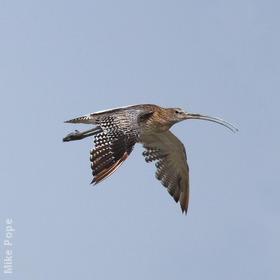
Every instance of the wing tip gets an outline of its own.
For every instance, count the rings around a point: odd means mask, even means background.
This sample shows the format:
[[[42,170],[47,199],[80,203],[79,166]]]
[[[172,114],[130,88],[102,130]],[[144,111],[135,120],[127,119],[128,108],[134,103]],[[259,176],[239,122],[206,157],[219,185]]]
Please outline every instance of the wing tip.
[[[189,202],[189,194],[188,189],[186,192],[182,192],[180,196],[180,204],[182,212],[182,214],[183,214],[187,215]]]
[[[104,180],[116,171],[122,164],[127,158],[130,155],[126,152],[125,152],[122,157],[108,168],[103,170],[96,175],[94,177],[91,182],[94,186]]]
[[[183,215],[187,216],[188,214],[188,208],[183,208],[181,205],[182,215]]]

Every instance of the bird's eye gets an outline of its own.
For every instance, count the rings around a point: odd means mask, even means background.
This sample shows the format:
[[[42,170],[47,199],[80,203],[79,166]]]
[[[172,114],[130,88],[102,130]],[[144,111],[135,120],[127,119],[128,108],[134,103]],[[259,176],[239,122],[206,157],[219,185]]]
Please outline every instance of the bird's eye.
[[[180,114],[180,113],[177,109],[175,112],[176,114]]]

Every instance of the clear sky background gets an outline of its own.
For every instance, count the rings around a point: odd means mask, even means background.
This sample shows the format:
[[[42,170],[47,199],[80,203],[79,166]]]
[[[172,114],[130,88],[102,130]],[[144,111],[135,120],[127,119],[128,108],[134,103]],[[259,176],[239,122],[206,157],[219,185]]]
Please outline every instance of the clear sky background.
[[[0,4],[0,115],[1,119],[0,174],[0,225],[1,279],[41,280],[58,279],[162,279],[280,279],[279,206],[280,187],[279,172],[279,116],[280,36],[279,1],[238,0],[234,1],[150,1],[85,1],[58,0],[40,1],[20,1],[2,0]],[[92,139],[62,144],[62,137],[75,129],[85,129],[89,126],[64,124],[65,120],[99,110],[138,103],[152,103],[167,107],[180,107],[189,112],[219,116],[238,125],[240,132],[235,134],[216,124],[195,120],[184,121],[171,129],[186,146],[190,168],[190,202],[188,216],[182,215],[179,207],[155,178],[154,164],[146,164],[139,143],[121,168],[109,178],[96,187],[90,186],[91,176],[89,152],[93,144]],[[9,276],[3,274],[5,218],[13,218],[15,230],[13,241],[14,274]]]

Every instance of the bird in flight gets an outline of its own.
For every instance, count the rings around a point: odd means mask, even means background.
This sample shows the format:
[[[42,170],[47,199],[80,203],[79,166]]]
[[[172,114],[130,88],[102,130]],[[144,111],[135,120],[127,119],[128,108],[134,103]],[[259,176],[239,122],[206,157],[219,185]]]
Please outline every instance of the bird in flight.
[[[91,183],[97,184],[113,173],[126,159],[132,151],[135,143],[141,143],[145,150],[142,155],[145,157],[146,162],[156,161],[156,177],[168,191],[177,203],[179,201],[183,213],[187,213],[189,198],[189,171],[185,147],[177,137],[173,134],[169,130],[174,124],[187,119],[200,119],[218,123],[228,128],[235,133],[238,129],[228,122],[221,119],[204,115],[188,113],[179,108],[163,108],[157,105],[145,104],[106,110],[86,115],[66,121],[66,123],[78,123],[91,124],[95,125],[93,128],[82,132],[76,131],[67,135],[63,140],[65,142],[82,139],[93,135],[95,147],[90,152],[90,157],[93,179]]]

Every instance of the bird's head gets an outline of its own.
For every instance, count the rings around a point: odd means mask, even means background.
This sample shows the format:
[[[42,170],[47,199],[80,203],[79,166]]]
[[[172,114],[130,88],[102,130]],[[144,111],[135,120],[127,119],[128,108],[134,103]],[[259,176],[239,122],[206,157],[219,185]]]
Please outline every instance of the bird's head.
[[[196,114],[188,113],[183,110],[179,108],[170,108],[169,110],[170,116],[170,118],[174,124],[183,120],[192,119],[196,119],[205,120],[217,123],[226,127],[232,131],[235,132],[239,131],[238,130],[235,126],[228,122],[222,119],[216,117],[206,116],[208,115]]]

